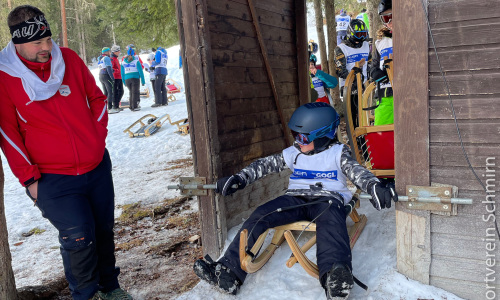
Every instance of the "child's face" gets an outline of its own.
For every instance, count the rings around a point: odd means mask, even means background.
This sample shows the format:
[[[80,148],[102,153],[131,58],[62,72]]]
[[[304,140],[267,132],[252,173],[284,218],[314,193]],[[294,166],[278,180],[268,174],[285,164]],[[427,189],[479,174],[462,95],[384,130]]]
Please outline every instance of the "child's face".
[[[307,145],[303,145],[299,144],[301,152],[303,153],[307,153],[313,150],[314,150],[314,141],[312,142],[311,143]]]

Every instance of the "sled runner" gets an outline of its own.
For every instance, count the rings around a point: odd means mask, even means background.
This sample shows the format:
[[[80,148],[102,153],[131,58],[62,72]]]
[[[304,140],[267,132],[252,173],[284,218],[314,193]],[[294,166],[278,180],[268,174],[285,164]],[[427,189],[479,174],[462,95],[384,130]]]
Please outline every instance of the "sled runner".
[[[150,92],[149,87],[145,86],[140,88],[140,96],[142,97],[149,98],[150,96]]]
[[[292,255],[285,264],[290,268],[297,262],[301,265],[308,274],[316,278],[320,277],[317,265],[306,257],[305,253],[316,243],[316,234],[300,248],[297,242],[291,231],[316,231],[316,225],[308,221],[301,221],[279,226],[274,228],[275,231],[270,244],[258,255],[259,251],[263,244],[270,229],[260,235],[254,245],[250,250],[255,256],[250,255],[247,251],[247,244],[248,232],[245,228],[240,234],[240,245],[239,252],[241,268],[248,273],[253,273],[261,269],[270,258],[277,248],[286,240],[292,251]],[[350,247],[353,248],[365,225],[366,225],[367,219],[365,215],[359,215],[354,207],[359,204],[358,199],[359,189],[349,204],[351,207],[351,212],[349,215],[355,224],[348,226],[348,232],[350,240]]]
[[[180,134],[184,135],[188,134],[189,126],[188,119],[183,119],[173,122],[171,121],[170,116],[166,114],[160,117],[156,117],[155,115],[151,114],[147,114],[135,122],[123,131],[124,133],[128,133],[130,137],[139,137],[143,136],[147,137],[157,132],[167,120],[172,125],[176,125]]]
[[[176,98],[173,94],[181,92],[181,87],[177,82],[170,78],[166,80],[166,85],[168,97],[168,101],[171,102],[175,101],[176,99]]]
[[[128,101],[120,101],[119,106],[119,108],[129,108],[130,106],[130,102]]]

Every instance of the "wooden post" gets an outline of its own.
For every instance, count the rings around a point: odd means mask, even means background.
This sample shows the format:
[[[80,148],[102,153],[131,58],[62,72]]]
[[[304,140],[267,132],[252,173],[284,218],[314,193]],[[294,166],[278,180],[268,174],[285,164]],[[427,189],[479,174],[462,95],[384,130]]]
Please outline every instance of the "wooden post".
[[[394,94],[395,162],[396,185],[397,191],[400,195],[406,195],[406,185],[430,186],[429,157],[429,115],[428,34],[424,11],[419,0],[414,1],[395,1],[393,7],[394,24],[393,37]],[[397,266],[400,272],[413,279],[428,284],[430,277],[431,246],[430,241],[430,211],[409,211],[405,209],[403,204],[397,203],[396,210]]]
[[[284,119],[283,113],[281,105],[277,91],[275,81],[272,72],[267,53],[267,49],[264,43],[257,14],[252,0],[248,0],[248,2],[254,25],[258,39],[266,69],[271,86],[275,100],[277,109],[280,119],[286,146],[291,146],[292,144],[288,133],[286,121]]]
[[[299,97],[299,106],[310,102],[310,87],[308,62],[307,51],[307,31],[306,12],[307,12],[305,0],[295,0],[296,22],[296,29],[297,59],[297,69],[298,75]]]
[[[206,178],[208,183],[213,183],[217,174],[221,173],[218,153],[219,145],[217,126],[217,118],[215,97],[212,59],[210,38],[206,22],[208,15],[206,0],[178,0],[176,3],[181,47],[184,51],[184,72],[187,104],[189,119],[195,175]],[[202,240],[203,252],[210,255],[214,258],[218,257],[223,247],[223,227],[225,207],[221,198],[210,192],[208,196],[199,196],[200,219],[202,234]]]
[[[11,264],[12,257],[11,256],[8,240],[8,235],[4,210],[4,175],[1,160],[0,163],[0,299],[7,299],[14,300],[18,299],[17,294],[14,275]]]
[[[63,46],[64,47],[68,47],[67,28],[66,17],[65,0],[60,0],[61,10],[62,28],[63,42],[62,40]]]

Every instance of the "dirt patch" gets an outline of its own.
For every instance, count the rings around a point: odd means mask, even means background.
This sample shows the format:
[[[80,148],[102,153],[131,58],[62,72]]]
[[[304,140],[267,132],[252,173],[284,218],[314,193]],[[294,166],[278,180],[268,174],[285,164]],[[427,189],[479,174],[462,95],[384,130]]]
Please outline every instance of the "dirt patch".
[[[124,213],[115,221],[115,252],[117,263],[121,270],[119,280],[122,288],[126,290],[136,299],[156,300],[163,299],[172,299],[195,286],[200,281],[193,272],[192,267],[195,260],[202,256],[202,248],[196,242],[192,243],[188,240],[195,235],[201,235],[198,212],[189,211],[195,204],[195,200],[184,196],[171,199],[165,199],[161,205],[153,207],[144,206],[138,203],[122,207]],[[45,299],[50,300],[72,300],[65,278],[57,278],[46,282],[43,286],[27,287],[19,288],[20,300]]]

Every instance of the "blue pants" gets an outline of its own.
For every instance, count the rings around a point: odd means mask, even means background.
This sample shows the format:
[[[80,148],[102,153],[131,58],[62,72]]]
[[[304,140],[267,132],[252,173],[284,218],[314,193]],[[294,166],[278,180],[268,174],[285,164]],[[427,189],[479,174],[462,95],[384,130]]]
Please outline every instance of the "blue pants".
[[[106,149],[102,162],[93,170],[85,174],[75,176],[43,173],[38,182],[38,198],[36,203],[42,214],[46,218],[56,227],[59,232],[60,251],[62,256],[65,273],[73,298],[77,300],[87,300],[93,296],[98,289],[106,292],[119,288],[118,280],[119,268],[115,267],[113,226],[114,222],[114,191],[111,170],[111,161]]]
[[[239,258],[239,251],[240,233],[243,229],[247,229],[249,233],[248,248],[251,249],[258,237],[269,228],[287,224],[298,221],[305,220],[309,221],[317,217],[316,221],[317,235],[317,261],[320,278],[330,270],[334,263],[341,263],[348,264],[351,268],[351,254],[350,243],[346,223],[346,214],[342,200],[331,197],[317,197],[312,199],[304,197],[298,197],[283,195],[258,207],[244,223],[242,227],[228,248],[224,255],[219,261],[232,270],[242,282],[245,280],[247,273],[241,269]],[[279,208],[284,208],[289,206],[298,205],[319,200],[326,200],[310,205],[274,213],[264,217],[257,223],[261,217]],[[328,209],[328,200],[334,201]],[[249,234],[253,227],[252,235]]]

